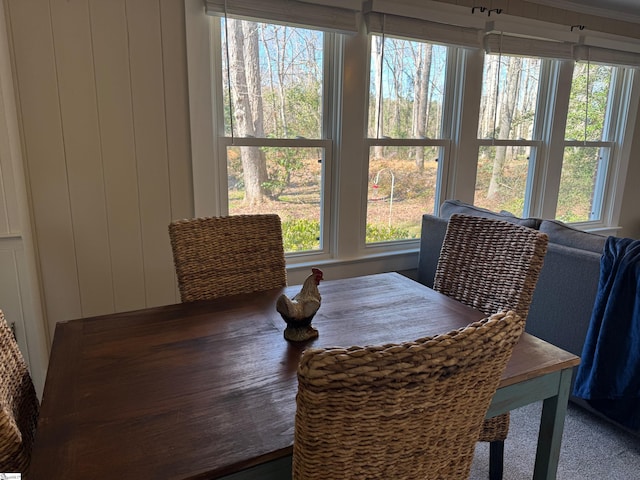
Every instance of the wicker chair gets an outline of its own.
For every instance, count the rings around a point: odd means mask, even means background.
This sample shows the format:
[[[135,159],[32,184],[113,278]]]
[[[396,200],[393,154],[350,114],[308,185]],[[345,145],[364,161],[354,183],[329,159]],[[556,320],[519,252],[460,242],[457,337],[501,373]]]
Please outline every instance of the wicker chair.
[[[233,216],[200,218],[176,221],[169,225],[169,233],[180,293],[182,302],[211,299],[223,296],[259,291],[286,286],[287,282],[281,223],[279,216],[274,214],[263,215],[239,215]]]
[[[27,366],[15,340],[14,336],[5,319],[4,313],[0,310],[0,439],[0,472],[16,472],[25,474],[28,468],[39,412],[39,404]]]
[[[479,432],[485,415],[513,348],[523,330],[524,323],[518,315],[511,311],[497,314],[456,331],[407,343],[365,347],[308,349],[304,352],[298,370],[298,389],[293,452],[293,480],[358,479],[404,480],[415,479],[463,479],[468,477]]]
[[[505,310],[513,310],[525,321],[546,252],[548,240],[546,234],[515,224],[491,219],[456,214],[451,216],[441,251],[434,281],[434,289],[488,315]],[[509,430],[509,413],[485,421],[479,439],[490,443],[490,480],[502,479],[504,443]]]

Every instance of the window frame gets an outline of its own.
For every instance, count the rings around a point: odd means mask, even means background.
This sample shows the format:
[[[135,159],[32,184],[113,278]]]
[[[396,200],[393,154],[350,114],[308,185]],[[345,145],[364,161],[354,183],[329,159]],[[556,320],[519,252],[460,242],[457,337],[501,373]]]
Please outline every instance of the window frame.
[[[475,156],[476,162],[480,156],[480,148],[484,146],[529,147],[530,151],[527,177],[525,186],[523,212],[511,212],[516,215],[529,216],[534,216],[537,185],[544,181],[539,178],[545,162],[544,154],[549,138],[545,133],[549,122],[548,112],[550,111],[549,98],[553,91],[557,86],[552,77],[554,61],[546,57],[537,57],[540,61],[538,88],[531,139],[513,139],[479,138],[475,134],[477,147]],[[484,59],[490,53],[484,52],[481,75],[484,82]],[[504,55],[520,55],[508,53]],[[479,125],[480,120],[478,115],[477,120]],[[477,172],[474,180],[477,181]],[[478,132],[478,124],[475,131]]]
[[[322,215],[324,220],[322,251],[290,253],[286,255],[289,282],[301,283],[308,274],[308,267],[321,266],[330,278],[332,270],[338,276],[371,274],[381,271],[414,269],[417,263],[418,241],[403,245],[393,244],[366,248],[364,239],[366,198],[362,202],[362,192],[366,192],[367,177],[362,173],[367,165],[363,140],[366,135],[366,109],[364,105],[366,89],[360,88],[368,77],[368,36],[362,33],[355,35],[344,35],[327,32],[332,38],[333,64],[325,69],[328,93],[325,97],[324,134],[322,139],[259,139],[235,137],[232,143],[236,146],[325,146],[324,185]],[[194,211],[196,216],[218,216],[228,214],[226,149],[232,142],[224,133],[222,94],[222,71],[214,66],[223,64],[219,45],[220,25],[202,12],[199,0],[185,0],[185,20],[187,24],[187,61],[188,65],[192,135],[192,159],[194,198]],[[345,57],[358,60],[359,67],[347,73],[343,69]],[[348,75],[348,85],[343,82]]]
[[[323,37],[323,91],[322,102],[323,114],[320,137],[316,139],[306,138],[254,138],[225,135],[224,103],[219,101],[213,115],[213,131],[217,132],[215,140],[217,156],[213,163],[217,163],[216,189],[219,193],[218,198],[217,215],[229,215],[227,156],[227,148],[231,146],[269,147],[322,148],[324,152],[320,190],[320,220],[321,230],[320,249],[302,252],[286,252],[288,264],[312,261],[320,261],[330,258],[331,229],[330,213],[333,209],[332,182],[326,180],[332,176],[336,148],[335,143],[337,121],[336,110],[339,106],[333,95],[337,79],[341,74],[340,65],[335,63],[341,59],[342,42],[339,34],[325,31]],[[210,41],[213,55],[210,59],[218,64],[212,67],[214,81],[212,87],[214,98],[224,98],[222,90],[224,71],[216,66],[222,64],[222,33],[221,24],[224,17],[207,17],[210,24]],[[199,196],[195,194],[197,204]]]
[[[573,146],[605,148],[609,150],[605,160],[607,164],[603,173],[597,175],[593,194],[598,205],[599,215],[587,221],[569,223],[572,227],[584,230],[614,233],[617,227],[624,188],[624,179],[629,159],[629,145],[625,145],[625,138],[632,138],[636,119],[636,109],[622,108],[623,106],[637,105],[640,86],[640,73],[631,68],[613,65],[614,70],[602,136],[603,140],[565,140],[566,113],[562,131],[556,130],[554,133],[561,138],[562,152],[559,157],[558,186],[554,191],[553,207],[546,210],[548,217],[555,218],[564,148]],[[575,62],[570,62],[572,66],[568,88],[569,96]]]
[[[591,231],[600,231],[613,234],[617,227],[624,186],[624,177],[629,161],[629,146],[625,146],[624,139],[632,137],[636,118],[636,109],[621,108],[626,105],[636,105],[640,86],[640,73],[634,73],[634,69],[614,66],[618,73],[613,80],[603,136],[607,140],[593,141],[565,140],[565,132],[575,60],[541,58],[539,94],[532,140],[506,140],[476,139],[476,159],[481,146],[503,145],[508,146],[530,146],[532,152],[525,194],[524,216],[555,219],[565,146],[603,147],[608,149],[606,173],[596,179],[597,186],[593,193],[600,204],[600,217],[587,221],[570,223],[571,227]]]
[[[433,214],[438,215],[440,206],[447,196],[449,182],[448,178],[454,140],[454,132],[459,131],[458,124],[461,116],[454,113],[455,106],[460,103],[461,82],[463,77],[464,65],[460,65],[461,51],[465,47],[455,47],[420,38],[412,39],[391,35],[387,37],[442,46],[446,47],[446,62],[440,134],[439,138],[393,138],[385,137],[379,138],[368,135],[368,108],[365,123],[364,147],[366,158],[366,173],[370,168],[370,151],[372,147],[380,146],[419,147],[438,147],[441,153],[438,158],[438,163]],[[419,239],[405,239],[393,241],[367,243],[365,237],[364,242],[364,248],[369,251],[387,251],[396,249],[407,250],[419,247]],[[366,106],[370,105],[371,59],[372,41],[373,35],[382,35],[375,32],[367,36],[368,55],[367,59]],[[365,230],[366,235],[367,209],[367,189],[363,201]],[[382,34],[383,39],[387,36]]]
[[[353,35],[336,34],[334,68],[331,72],[330,93],[324,101],[331,101],[332,113],[323,117],[332,127],[324,141],[331,142],[325,152],[332,160],[325,165],[323,252],[287,255],[289,282],[301,283],[308,274],[308,266],[322,266],[328,278],[368,274],[383,271],[414,271],[417,264],[419,240],[366,244],[365,239],[369,147],[375,144],[392,144],[394,140],[367,138],[368,91],[370,67],[370,38],[362,21],[359,32]],[[210,19],[203,11],[202,0],[185,0],[189,102],[191,122],[194,211],[196,216],[224,215],[226,206],[226,155],[222,155],[228,144],[218,130],[225,128],[214,121],[222,106],[214,88],[222,85],[221,78],[216,78],[212,62],[222,63],[220,51],[216,51]],[[439,204],[447,198],[473,203],[479,146],[487,141],[477,139],[484,52],[481,48],[450,47],[447,63],[448,81],[446,86],[449,100],[443,116],[443,128],[451,129],[438,140],[418,140],[418,145],[439,146],[446,152],[438,169],[438,200],[434,213],[438,216]],[[529,201],[524,215],[554,219],[565,143],[564,134],[574,60],[543,60],[544,84],[538,99],[543,113],[532,140],[525,142],[535,149],[535,158],[530,164],[530,182],[527,186]],[[607,141],[614,142],[607,177],[602,188],[603,200],[602,217],[599,222],[573,223],[576,228],[614,232],[619,219],[627,169],[640,97],[640,74],[627,74],[622,81],[619,106],[632,105],[617,112],[615,136]],[[514,31],[520,27],[514,23]]]
[[[572,222],[571,225],[582,229],[596,229],[605,228],[613,223],[615,205],[620,203],[621,199],[615,184],[615,180],[622,170],[624,158],[618,147],[622,143],[627,127],[628,109],[622,108],[623,105],[630,105],[628,98],[633,90],[637,90],[637,78],[640,73],[634,73],[633,69],[613,65],[614,69],[611,85],[602,135],[602,140],[564,140],[564,147],[589,147],[606,148],[608,152],[605,159],[606,165],[604,172],[599,172],[596,178],[596,185],[593,194],[597,199],[593,203],[596,213],[592,212],[590,220],[582,222]],[[636,87],[632,86],[636,77]]]

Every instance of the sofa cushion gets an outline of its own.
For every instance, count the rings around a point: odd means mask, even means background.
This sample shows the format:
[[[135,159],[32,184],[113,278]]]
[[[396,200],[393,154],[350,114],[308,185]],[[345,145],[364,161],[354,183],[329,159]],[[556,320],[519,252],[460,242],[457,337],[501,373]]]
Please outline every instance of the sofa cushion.
[[[601,254],[589,251],[570,247],[553,243],[549,243],[547,252],[533,297],[526,323],[527,332],[574,354],[581,355],[585,337],[589,326],[593,307],[598,287]]]
[[[454,213],[463,214],[505,221],[535,229],[539,229],[540,223],[540,219],[534,218],[522,218],[506,213],[498,213],[479,207],[462,202],[458,200],[446,200],[442,205],[440,209],[440,218],[449,219]]]
[[[440,251],[447,229],[448,221],[425,213],[422,218],[422,225],[417,276],[417,280],[421,283],[431,288],[433,287],[435,273],[439,259]]]
[[[546,233],[549,237],[549,241],[561,245],[591,251],[597,253],[602,253],[605,243],[607,237],[602,235],[582,231],[569,226],[561,221],[551,220],[543,220],[540,225],[540,231]]]

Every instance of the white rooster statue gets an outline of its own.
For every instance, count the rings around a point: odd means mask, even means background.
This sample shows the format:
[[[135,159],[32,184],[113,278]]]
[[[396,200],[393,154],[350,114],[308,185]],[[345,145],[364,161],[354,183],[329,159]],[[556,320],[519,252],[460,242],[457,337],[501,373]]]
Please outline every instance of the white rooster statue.
[[[284,294],[280,295],[276,302],[276,309],[281,315],[287,324],[284,335],[287,340],[296,341],[304,341],[318,337],[318,331],[311,326],[311,321],[319,308],[321,303],[321,297],[318,286],[323,277],[323,272],[316,268],[312,268],[312,274],[307,277],[300,292],[291,299]]]

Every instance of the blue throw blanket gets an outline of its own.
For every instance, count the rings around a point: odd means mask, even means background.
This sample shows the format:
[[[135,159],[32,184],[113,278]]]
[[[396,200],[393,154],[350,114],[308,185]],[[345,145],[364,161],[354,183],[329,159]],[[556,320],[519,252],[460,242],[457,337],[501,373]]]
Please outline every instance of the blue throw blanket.
[[[574,395],[587,400],[592,407],[626,427],[640,431],[640,241],[627,238],[609,237],[605,244],[601,265],[598,291],[574,386]]]

